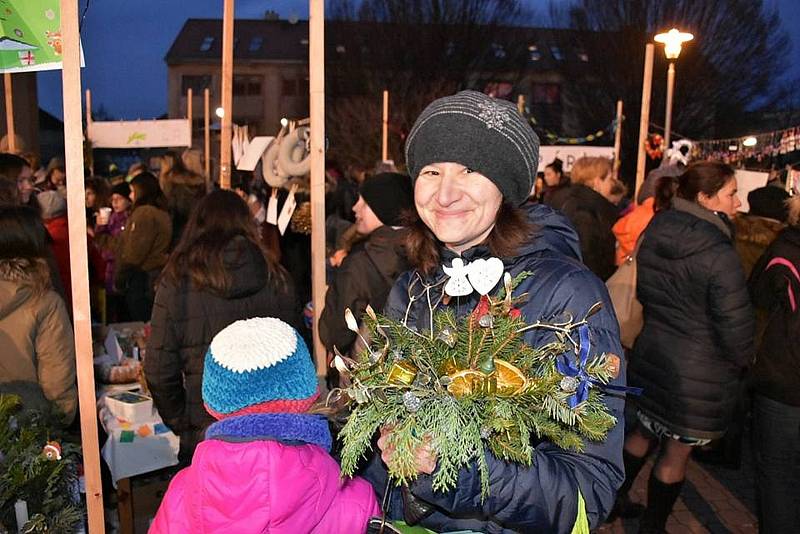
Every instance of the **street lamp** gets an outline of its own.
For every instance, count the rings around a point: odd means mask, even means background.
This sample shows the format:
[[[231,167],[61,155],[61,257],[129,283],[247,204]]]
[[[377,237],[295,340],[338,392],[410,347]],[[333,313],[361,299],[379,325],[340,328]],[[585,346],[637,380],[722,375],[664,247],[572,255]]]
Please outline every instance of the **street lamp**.
[[[218,118],[223,118],[225,114],[225,109],[221,106],[216,108],[215,113]]]
[[[693,35],[689,33],[684,33],[674,28],[667,32],[656,35],[654,41],[664,44],[665,56],[669,61],[670,59],[667,76],[667,92],[665,118],[665,148],[669,148],[670,144],[671,123],[672,115],[672,104],[675,74],[674,61],[679,57],[683,43],[693,39]]]

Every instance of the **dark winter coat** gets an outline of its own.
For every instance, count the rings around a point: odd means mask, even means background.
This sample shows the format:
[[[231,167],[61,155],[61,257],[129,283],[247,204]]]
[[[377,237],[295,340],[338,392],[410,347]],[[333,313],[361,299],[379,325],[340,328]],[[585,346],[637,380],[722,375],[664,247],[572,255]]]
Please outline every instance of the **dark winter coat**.
[[[638,400],[642,409],[680,435],[703,439],[720,438],[726,430],[736,401],[740,374],[754,354],[754,314],[747,291],[743,269],[730,237],[730,229],[717,215],[692,202],[675,198],[674,208],[656,214],[646,230],[637,259],[638,270],[637,295],[644,308],[644,327],[635,344],[630,363],[630,384],[644,388],[644,393]]]
[[[165,423],[177,434],[181,436],[182,448],[190,452],[202,437],[202,432],[213,420],[204,408],[201,391],[204,357],[212,338],[222,329],[237,320],[258,317],[276,317],[294,326],[298,326],[300,311],[290,281],[268,273],[266,264],[258,249],[241,237],[233,239],[224,252],[225,264],[231,276],[232,285],[224,295],[218,295],[207,290],[199,291],[191,287],[187,276],[177,284],[164,278],[159,282],[151,322],[152,328],[144,365],[145,375],[157,409]]]
[[[611,229],[619,217],[619,209],[604,197],[592,189],[583,185],[575,184],[554,194],[550,205],[560,210],[567,216],[574,226],[578,234],[584,263],[593,273],[605,281],[616,271],[615,254],[616,239]]]
[[[487,453],[491,494],[481,503],[481,486],[477,465],[461,469],[455,490],[445,493],[433,492],[431,475],[421,475],[409,488],[416,497],[436,506],[434,513],[421,522],[424,526],[439,532],[463,529],[491,533],[532,532],[562,533],[571,531],[576,522],[580,494],[584,500],[590,526],[597,527],[608,514],[624,477],[621,454],[623,441],[623,399],[606,395],[605,401],[618,422],[604,442],[587,442],[584,453],[567,452],[548,442],[537,443],[532,467],[527,468],[518,464],[502,461]],[[530,218],[539,227],[516,256],[502,259],[507,271],[514,276],[525,270],[534,273],[520,284],[517,291],[529,293],[532,297],[522,308],[523,318],[529,323],[569,313],[583,318],[593,304],[603,302],[602,310],[589,318],[590,334],[595,353],[622,353],[617,322],[604,285],[576,259],[579,254],[574,231],[562,215],[543,205],[526,205]],[[394,287],[385,308],[386,314],[397,319],[403,318],[409,305],[408,284],[418,276],[416,270],[403,274]],[[424,332],[428,327],[428,304],[423,297],[410,305],[408,322]],[[381,497],[384,489],[386,470],[380,459],[375,456],[365,473]],[[453,298],[449,304],[460,317],[471,312],[477,304],[477,293],[467,297]],[[525,334],[526,341],[537,346],[554,341],[553,332],[532,329]],[[394,491],[387,513],[392,517],[402,517],[402,501],[399,491]],[[465,261],[490,257],[488,249],[479,245],[461,254]],[[435,283],[445,276],[440,267],[425,283]],[[451,251],[443,250],[443,262],[448,265],[455,256]],[[625,385],[624,367],[612,384]],[[431,299],[435,301],[440,297],[435,290]]]
[[[403,246],[403,238],[406,234],[405,230],[382,226],[375,230],[363,241],[355,245],[335,273],[333,282],[327,290],[325,307],[319,321],[320,338],[329,352],[335,347],[345,354],[350,349],[356,334],[347,329],[344,318],[344,310],[349,307],[356,318],[360,319],[368,304],[378,312],[382,311],[390,291],[399,275],[410,268]]]
[[[753,385],[758,393],[781,403],[800,407],[800,228],[795,226],[785,229],[766,251],[755,266],[750,281],[750,289],[755,305],[768,313],[767,324],[753,371]]]

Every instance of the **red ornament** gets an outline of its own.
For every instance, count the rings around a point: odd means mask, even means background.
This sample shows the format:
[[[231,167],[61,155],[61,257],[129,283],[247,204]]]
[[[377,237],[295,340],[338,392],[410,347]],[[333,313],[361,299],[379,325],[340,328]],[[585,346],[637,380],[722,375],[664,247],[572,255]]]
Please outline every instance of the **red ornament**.
[[[518,308],[514,308],[509,311],[509,317],[512,319],[517,319],[521,317],[521,310],[517,309]]]

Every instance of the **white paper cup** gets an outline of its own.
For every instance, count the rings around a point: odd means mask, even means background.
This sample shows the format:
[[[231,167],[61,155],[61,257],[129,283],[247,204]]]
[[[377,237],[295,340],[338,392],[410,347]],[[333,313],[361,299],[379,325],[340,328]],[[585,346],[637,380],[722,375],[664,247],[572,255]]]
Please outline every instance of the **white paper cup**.
[[[103,207],[99,209],[97,220],[97,225],[106,225],[109,223],[111,212],[112,214],[112,208],[107,207]]]

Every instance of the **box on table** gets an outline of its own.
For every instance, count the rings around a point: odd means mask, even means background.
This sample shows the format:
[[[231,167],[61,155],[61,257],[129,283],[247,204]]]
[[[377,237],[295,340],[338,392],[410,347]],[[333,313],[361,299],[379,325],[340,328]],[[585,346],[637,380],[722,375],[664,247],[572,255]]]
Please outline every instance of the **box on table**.
[[[134,423],[147,421],[153,417],[153,405],[151,397],[130,391],[118,391],[120,392],[111,393],[106,396],[106,406],[113,415],[117,417]]]

